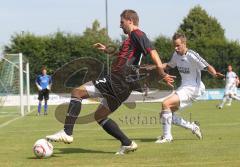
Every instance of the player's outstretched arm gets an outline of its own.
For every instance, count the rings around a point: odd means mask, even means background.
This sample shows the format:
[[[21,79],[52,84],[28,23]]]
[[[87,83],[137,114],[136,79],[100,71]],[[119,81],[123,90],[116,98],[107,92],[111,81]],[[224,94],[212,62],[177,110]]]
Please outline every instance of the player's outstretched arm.
[[[215,68],[213,66],[209,65],[207,68],[208,72],[214,77],[219,78],[223,78],[226,76],[218,72],[216,72]]]
[[[109,45],[107,46],[101,43],[97,43],[93,45],[94,47],[104,52],[105,53],[112,55],[115,55],[113,54],[117,53],[118,49],[117,50],[116,46],[112,45]]]
[[[240,82],[239,78],[240,77],[236,76],[235,83],[236,87],[238,87]]]
[[[154,70],[158,67],[156,65],[152,64],[144,64],[140,66],[140,70],[141,69],[148,71]],[[170,67],[166,64],[168,63],[164,63],[163,65],[162,63],[162,66],[164,70],[164,71],[168,69]]]
[[[95,43],[93,46],[98,49],[105,52],[106,48],[106,46],[100,43]]]
[[[173,88],[174,86],[173,87],[174,78],[176,78],[176,76],[168,75],[170,74],[165,73],[163,64],[162,63],[156,50],[152,50],[150,53],[151,58],[156,66],[157,70],[159,74],[167,84],[169,86]]]

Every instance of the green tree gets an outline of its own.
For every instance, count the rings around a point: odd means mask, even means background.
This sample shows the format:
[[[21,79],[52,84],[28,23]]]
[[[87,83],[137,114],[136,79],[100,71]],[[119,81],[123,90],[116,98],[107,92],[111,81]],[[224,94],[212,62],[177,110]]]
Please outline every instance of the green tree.
[[[161,36],[157,37],[154,41],[154,45],[161,58],[162,61],[163,59],[163,62],[169,61],[169,60],[171,57],[174,50],[171,39],[167,37],[163,36]]]
[[[40,36],[35,35],[29,32],[22,34],[15,34],[11,36],[10,44],[4,47],[4,53],[17,53],[22,52],[24,56],[28,57],[30,64],[31,82],[33,89],[36,75],[39,74],[42,66],[47,66],[49,73],[52,74],[58,69],[67,63],[75,59],[82,57],[92,57],[96,58],[102,62],[106,64],[106,55],[93,47],[93,43],[100,42],[106,44],[118,45],[113,41],[108,37],[105,28],[101,28],[99,23],[96,19],[93,23],[91,28],[86,28],[82,35],[76,34],[67,33],[59,31],[53,34],[48,35]]]
[[[224,31],[224,30],[221,26],[221,25],[217,20],[217,19],[208,15],[207,13],[202,7],[198,5],[191,9],[189,13],[186,18],[183,19],[183,23],[180,26],[178,30],[180,32],[184,32],[187,37],[189,41],[193,41],[203,39],[201,38],[214,39],[218,39],[225,40]]]
[[[227,64],[232,64],[234,69],[238,70],[237,66],[240,64],[239,59],[240,55],[239,50],[240,47],[238,42],[230,42],[225,38],[224,30],[221,25],[216,18],[209,16],[205,10],[199,5],[190,10],[189,14],[184,18],[183,22],[179,27],[177,31],[179,32],[183,32],[186,36],[188,40],[188,48],[195,50],[212,65],[217,69],[215,70],[225,73]],[[211,88],[218,87],[223,87],[224,82],[219,80],[213,80],[208,73],[203,73],[203,80],[207,87]]]
[[[46,36],[39,37],[34,35],[34,34],[27,32],[23,34],[14,34],[11,38],[10,44],[9,46],[5,46],[4,51],[6,53],[17,53],[22,52],[28,59],[30,63],[30,74],[31,82],[33,83],[37,74],[41,71],[41,69],[42,65],[46,63],[46,60],[45,60],[48,56],[46,48],[49,41],[48,37]]]

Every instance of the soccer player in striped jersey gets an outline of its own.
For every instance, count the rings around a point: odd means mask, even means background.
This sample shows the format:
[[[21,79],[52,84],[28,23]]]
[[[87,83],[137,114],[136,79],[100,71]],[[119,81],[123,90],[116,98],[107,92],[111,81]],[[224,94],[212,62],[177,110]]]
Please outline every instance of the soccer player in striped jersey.
[[[124,154],[137,149],[137,144],[126,136],[120,129],[116,122],[109,118],[108,115],[115,111],[129,96],[133,90],[140,89],[138,81],[139,75],[139,66],[141,63],[142,55],[150,55],[150,56],[157,67],[158,74],[166,81],[168,85],[172,85],[174,78],[163,71],[162,64],[157,52],[154,48],[144,32],[141,31],[138,27],[139,19],[137,13],[133,10],[124,10],[121,15],[120,26],[124,33],[128,35],[127,39],[123,42],[112,66],[110,75],[103,76],[103,77],[93,81],[91,81],[76,88],[72,91],[71,98],[67,115],[65,121],[64,129],[52,135],[46,136],[48,140],[59,142],[70,143],[73,141],[73,128],[77,118],[80,113],[82,100],[91,97],[102,97],[103,99],[101,103],[95,112],[94,118],[103,129],[109,134],[121,142],[121,146],[119,151],[115,154]],[[108,53],[109,49],[106,46],[98,42],[94,47]]]
[[[171,129],[172,124],[180,126],[190,130],[200,139],[202,139],[202,136],[199,125],[195,122],[190,122],[184,119],[175,113],[177,111],[192,104],[199,97],[204,93],[205,87],[201,80],[201,70],[206,70],[215,77],[219,77],[223,75],[216,72],[214,68],[210,65],[196,52],[192,50],[188,49],[186,44],[187,40],[184,34],[179,33],[175,33],[172,39],[174,44],[175,50],[171,59],[169,62],[164,64],[164,68],[173,68],[177,67],[181,77],[181,85],[175,92],[175,93],[163,101],[162,106],[162,110],[160,115],[162,124],[163,131],[163,135],[158,137],[157,141],[155,142],[160,144],[170,142],[173,140]]]

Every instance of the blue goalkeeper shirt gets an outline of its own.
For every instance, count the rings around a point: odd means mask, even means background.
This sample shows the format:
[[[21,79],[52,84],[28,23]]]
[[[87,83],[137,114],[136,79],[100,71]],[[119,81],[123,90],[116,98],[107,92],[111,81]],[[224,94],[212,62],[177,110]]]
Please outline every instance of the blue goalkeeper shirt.
[[[51,76],[47,75],[41,75],[43,74],[39,75],[38,75],[36,79],[36,83],[41,86],[42,89],[46,89],[48,85],[52,84],[52,80]]]

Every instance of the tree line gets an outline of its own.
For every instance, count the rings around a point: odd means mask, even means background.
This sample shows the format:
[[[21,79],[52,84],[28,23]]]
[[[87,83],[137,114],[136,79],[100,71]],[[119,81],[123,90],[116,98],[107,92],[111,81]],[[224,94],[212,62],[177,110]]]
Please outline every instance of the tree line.
[[[100,26],[99,22],[95,20],[90,28],[86,28],[82,34],[76,34],[63,32],[59,31],[55,33],[47,35],[39,36],[29,32],[13,34],[10,40],[10,44],[5,46],[4,47],[4,53],[15,53],[22,52],[28,59],[30,63],[30,72],[31,84],[34,84],[36,75],[39,74],[42,66],[46,66],[50,74],[52,74],[67,63],[82,57],[91,57],[97,59],[105,65],[105,71],[107,71],[107,56],[93,47],[94,43],[98,42],[110,45],[114,48],[119,48],[121,41],[119,40],[112,40],[107,34],[106,28]],[[225,73],[228,64],[232,65],[235,72],[239,75],[240,65],[240,45],[238,41],[230,41],[225,36],[224,30],[216,18],[209,16],[207,12],[200,6],[196,6],[190,10],[188,14],[183,20],[176,31],[184,33],[188,39],[187,43],[189,48],[195,50],[220,72]],[[160,54],[161,59],[165,62],[169,61],[171,56],[174,51],[170,37],[163,36],[159,36],[152,40],[152,41],[156,49]],[[203,73],[202,79],[208,88],[215,88],[222,87],[225,81],[213,79],[207,73]],[[150,58],[146,56],[144,62],[150,64],[151,62]],[[171,70],[171,74],[177,74],[176,70]],[[125,38],[122,34],[121,40]],[[177,83],[181,82],[177,78]]]

